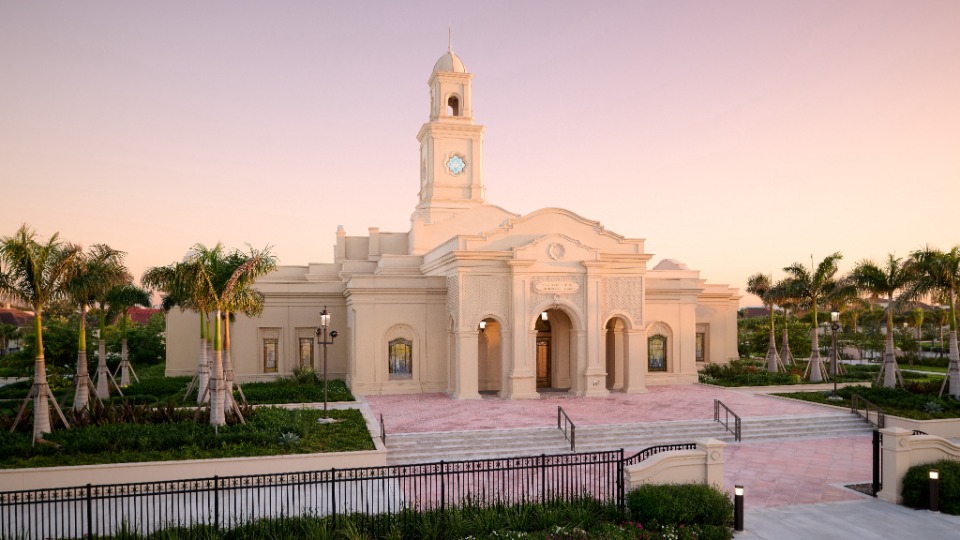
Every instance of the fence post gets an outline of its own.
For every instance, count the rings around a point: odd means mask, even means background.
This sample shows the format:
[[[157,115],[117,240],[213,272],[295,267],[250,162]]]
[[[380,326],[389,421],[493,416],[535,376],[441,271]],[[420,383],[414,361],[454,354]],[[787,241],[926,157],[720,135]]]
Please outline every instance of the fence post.
[[[334,530],[336,530],[337,522],[337,515],[336,492],[335,484],[336,480],[336,468],[331,468],[331,498],[333,521]]]
[[[218,475],[214,475],[214,521],[213,525],[215,531],[219,530],[219,504]]]
[[[93,519],[92,496],[92,486],[89,482],[86,486],[86,498],[87,520],[87,538],[93,538]]]
[[[541,503],[545,503],[547,499],[546,498],[546,471],[545,454],[541,454],[540,458],[541,464],[541,497],[540,499]]]
[[[440,462],[440,507],[441,513],[445,511],[445,480],[446,468],[445,463],[442,459]]]
[[[872,493],[874,497],[877,497],[878,492],[882,489],[881,466],[881,445],[882,441],[881,434],[876,428],[873,432],[872,447]]]
[[[621,520],[625,513],[624,472],[624,450],[622,447],[619,451],[619,457],[617,469],[617,499],[618,509],[621,515]]]

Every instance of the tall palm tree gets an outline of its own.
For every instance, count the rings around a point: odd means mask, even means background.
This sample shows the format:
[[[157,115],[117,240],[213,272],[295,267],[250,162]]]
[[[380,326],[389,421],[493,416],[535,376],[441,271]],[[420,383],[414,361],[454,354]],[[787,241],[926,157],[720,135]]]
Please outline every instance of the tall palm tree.
[[[947,324],[949,313],[948,311],[939,306],[934,306],[931,311],[931,317],[937,324],[939,335],[939,341],[940,345],[939,350],[939,357],[943,356],[944,340],[943,327]]]
[[[120,374],[120,385],[124,387],[129,386],[131,372],[138,382],[140,381],[129,361],[127,342],[127,328],[128,310],[135,306],[150,307],[150,293],[146,290],[136,286],[131,283],[127,283],[108,290],[106,297],[106,303],[109,307],[112,314],[119,317],[122,338],[121,349],[121,361],[117,369]]]
[[[182,311],[188,309],[199,313],[200,339],[198,366],[184,397],[185,400],[195,388],[197,391],[197,403],[203,403],[208,396],[204,390],[208,385],[210,371],[208,349],[208,316],[209,309],[206,298],[201,295],[200,282],[196,266],[191,261],[197,256],[195,251],[189,250],[182,261],[165,266],[147,268],[140,281],[146,286],[157,289],[164,293],[162,304],[166,311],[177,305]]]
[[[914,278],[910,263],[890,253],[882,267],[869,260],[864,260],[858,263],[851,273],[850,279],[860,291],[887,298],[886,313],[886,341],[881,370],[878,376],[878,383],[881,378],[885,387],[894,388],[898,381],[902,387],[904,383],[900,369],[896,361],[894,339],[894,311],[908,299],[912,297],[911,288]]]
[[[0,274],[0,290],[32,306],[35,314],[36,346],[37,352],[33,383],[15,418],[11,431],[15,429],[25,412],[27,403],[33,398],[33,441],[42,440],[44,434],[51,431],[49,404],[52,402],[65,426],[69,426],[47,383],[42,335],[43,325],[42,321],[43,309],[50,301],[62,296],[65,282],[69,280],[81,250],[78,246],[60,241],[58,233],[51,236],[45,244],[39,242],[34,231],[25,224],[11,237],[4,237],[0,242],[0,256],[5,262],[3,270]]]
[[[911,256],[917,276],[913,289],[916,295],[931,294],[945,296],[948,301],[949,312],[948,317],[949,329],[949,362],[947,374],[940,391],[941,395],[949,382],[949,394],[960,400],[960,353],[958,353],[956,314],[955,310],[957,289],[960,285],[960,244],[947,251],[928,248],[912,252]]]
[[[789,333],[788,331],[790,310],[795,302],[791,289],[792,283],[787,280],[780,280],[772,286],[768,293],[768,295],[773,303],[779,305],[783,308],[784,318],[782,337],[782,343],[779,356],[783,364],[795,365],[795,360],[789,345]]]
[[[774,305],[769,295],[772,285],[770,276],[762,273],[757,273],[748,277],[747,284],[747,291],[761,298],[762,301],[769,311],[770,319],[769,339],[768,350],[766,356],[767,370],[770,372],[787,371],[786,370],[776,349],[775,336],[774,313]]]
[[[67,296],[80,311],[79,344],[77,372],[74,382],[75,390],[73,410],[78,413],[86,409],[90,392],[95,392],[91,383],[87,363],[86,340],[86,320],[88,309],[92,305],[113,286],[123,283],[127,278],[127,273],[123,264],[124,252],[118,251],[105,244],[98,244],[91,247],[88,253],[82,253],[78,258],[78,262],[70,280],[65,285]]]
[[[839,252],[827,256],[819,264],[808,269],[802,263],[795,263],[783,269],[787,274],[792,297],[797,299],[809,306],[812,312],[812,319],[813,327],[811,331],[812,353],[805,375],[812,382],[822,382],[827,376],[819,351],[818,326],[818,311],[820,303],[833,287],[837,270],[837,261],[843,257]]]
[[[231,277],[245,265],[247,269],[240,274],[231,294],[224,301],[223,355],[225,386],[225,409],[230,410],[236,407],[233,397],[235,378],[231,352],[230,329],[231,315],[239,313],[249,317],[259,316],[263,309],[264,296],[252,286],[256,279],[276,269],[277,262],[268,246],[261,251],[250,248],[249,253],[236,251],[227,257],[225,268]],[[242,390],[237,386],[242,398]]]
[[[220,243],[212,248],[207,248],[201,244],[194,245],[194,249],[197,255],[191,263],[196,267],[195,271],[201,278],[201,294],[212,307],[214,314],[213,346],[214,352],[209,386],[211,425],[225,425],[226,405],[230,404],[233,413],[242,419],[239,411],[232,399],[232,393],[229,402],[226,396],[227,387],[224,372],[221,326],[222,315],[246,296],[242,292],[251,286],[256,278],[274,269],[276,265],[275,258],[269,254],[269,248],[259,252],[252,250],[249,256],[235,252],[227,255]]]

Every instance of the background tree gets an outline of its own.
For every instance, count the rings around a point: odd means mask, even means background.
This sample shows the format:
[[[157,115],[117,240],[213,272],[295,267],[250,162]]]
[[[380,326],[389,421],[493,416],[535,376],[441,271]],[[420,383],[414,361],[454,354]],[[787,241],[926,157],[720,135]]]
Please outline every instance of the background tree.
[[[136,306],[150,307],[150,296],[149,292],[128,282],[126,284],[114,287],[106,293],[106,303],[109,307],[109,313],[118,318],[122,336],[121,355],[121,362],[117,369],[120,374],[120,385],[124,387],[129,386],[131,372],[139,383],[139,379],[129,361],[127,342],[127,322],[129,318],[127,313],[130,308]]]
[[[837,272],[837,262],[843,256],[838,252],[826,257],[817,265],[808,270],[802,263],[795,263],[784,268],[788,276],[790,294],[810,308],[812,314],[811,345],[811,356],[805,375],[812,382],[820,382],[826,378],[826,373],[819,350],[818,327],[818,311],[821,301],[834,286],[835,276]]]
[[[948,303],[949,345],[949,363],[947,373],[941,388],[941,396],[949,382],[949,394],[960,400],[960,354],[958,354],[956,317],[955,308],[957,287],[960,286],[960,246],[956,246],[948,251],[927,248],[913,252],[911,256],[916,274],[916,279],[912,288],[916,297],[929,294],[947,298]]]
[[[938,356],[942,358],[945,345],[943,329],[948,323],[949,315],[949,311],[939,306],[934,306],[931,311],[931,318],[936,323],[939,336],[939,351]]]
[[[786,370],[776,349],[775,335],[774,312],[774,305],[769,294],[772,284],[771,277],[759,272],[748,277],[747,282],[747,291],[761,298],[762,301],[769,311],[769,342],[766,354],[767,371],[771,372],[786,371]]]
[[[34,319],[37,344],[33,383],[27,396],[22,404],[14,421],[12,429],[16,428],[26,409],[26,405],[33,399],[33,441],[41,441],[44,434],[51,431],[49,404],[52,402],[65,426],[70,427],[50,390],[47,380],[42,338],[43,326],[42,320],[44,307],[53,299],[63,295],[64,284],[70,277],[81,249],[77,246],[60,241],[58,233],[53,234],[45,244],[39,242],[34,231],[25,224],[11,237],[4,237],[0,243],[0,256],[4,261],[3,271],[0,275],[0,290],[30,305],[35,315]]]
[[[80,313],[78,339],[77,369],[74,381],[75,391],[73,410],[78,413],[86,409],[90,393],[95,392],[91,382],[87,363],[86,322],[88,309],[92,305],[113,286],[123,282],[128,275],[123,264],[124,253],[113,249],[106,244],[96,244],[90,248],[88,252],[79,254],[74,272],[65,284],[66,295]]]
[[[783,329],[782,343],[779,355],[781,360],[784,365],[795,365],[795,360],[791,348],[789,339],[790,311],[794,305],[796,300],[791,289],[792,283],[788,280],[780,280],[773,285],[769,291],[768,294],[772,302],[780,306],[783,310],[783,316],[784,320]]]
[[[860,291],[886,298],[888,303],[885,310],[886,320],[886,343],[881,370],[878,376],[878,382],[882,379],[885,387],[893,388],[898,383],[903,386],[903,378],[896,360],[894,338],[894,310],[911,296],[910,288],[914,280],[914,275],[909,264],[890,253],[882,267],[869,260],[864,260],[858,263],[851,273],[850,279]]]

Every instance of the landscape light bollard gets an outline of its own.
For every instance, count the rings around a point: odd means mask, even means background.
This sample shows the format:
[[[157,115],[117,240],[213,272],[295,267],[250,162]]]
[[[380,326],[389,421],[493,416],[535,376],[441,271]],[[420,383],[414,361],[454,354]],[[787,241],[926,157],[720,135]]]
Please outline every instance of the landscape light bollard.
[[[839,319],[839,312],[833,311],[831,313],[832,347],[832,357],[833,393],[831,397],[832,400],[838,400],[840,399],[837,394],[837,382],[839,370],[839,358],[837,342],[837,333],[840,328]]]
[[[327,383],[327,345],[332,345],[334,340],[338,335],[336,331],[329,332],[329,341],[328,338],[328,332],[331,316],[325,305],[320,314],[321,322],[320,326],[316,331],[318,343],[322,345],[323,353],[323,374],[324,396],[323,422],[329,421],[328,414]]]
[[[929,497],[930,501],[929,508],[931,512],[939,512],[939,472],[936,468],[929,470]]]
[[[743,499],[744,495],[744,487],[741,485],[736,485],[734,491],[735,495],[734,506],[734,530],[740,532],[744,531],[744,503]]]

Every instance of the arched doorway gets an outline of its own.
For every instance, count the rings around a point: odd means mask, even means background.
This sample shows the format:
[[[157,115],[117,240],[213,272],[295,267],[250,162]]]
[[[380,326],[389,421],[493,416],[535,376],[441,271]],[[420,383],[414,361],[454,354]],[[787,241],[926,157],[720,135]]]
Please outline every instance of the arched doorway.
[[[536,385],[538,391],[561,390],[565,391],[571,388],[573,379],[572,372],[575,364],[573,360],[574,356],[573,324],[569,316],[563,311],[559,309],[547,309],[540,314],[535,322],[536,338],[535,343],[536,373]]]
[[[491,318],[486,318],[479,323],[478,332],[478,391],[489,393],[500,392],[502,385],[502,328],[499,322]]]
[[[624,378],[625,368],[627,364],[629,347],[626,321],[618,316],[609,320],[605,326],[605,343],[606,389],[611,390],[622,390],[624,386]]]

